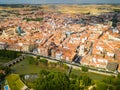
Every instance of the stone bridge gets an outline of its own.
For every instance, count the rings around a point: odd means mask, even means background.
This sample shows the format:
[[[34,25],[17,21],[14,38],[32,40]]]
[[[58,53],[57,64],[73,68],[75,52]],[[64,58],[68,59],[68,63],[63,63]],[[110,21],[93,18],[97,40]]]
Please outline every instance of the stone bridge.
[[[17,58],[4,64],[3,66],[4,66],[7,67],[5,66],[9,67],[21,61],[25,58],[25,55],[21,55],[23,56],[20,56]]]

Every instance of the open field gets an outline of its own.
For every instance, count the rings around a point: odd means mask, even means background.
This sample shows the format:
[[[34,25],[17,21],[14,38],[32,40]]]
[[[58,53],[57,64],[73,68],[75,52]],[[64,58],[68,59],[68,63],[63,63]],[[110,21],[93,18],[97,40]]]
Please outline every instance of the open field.
[[[51,11],[55,12],[53,11],[57,12],[64,13],[74,14],[78,14],[82,13],[84,14],[88,13],[98,15],[100,13],[109,12],[113,12],[115,8],[116,9],[120,10],[120,5],[94,5],[96,4],[90,5],[81,5],[73,4],[69,5],[68,3],[68,5],[64,4],[44,4],[46,5],[42,4],[44,5],[35,5],[37,6],[33,5],[22,5],[16,6],[14,7],[9,5],[8,7],[7,5],[3,7],[4,6],[0,6],[0,10],[5,10],[9,11],[14,10],[23,10],[21,9],[25,10],[29,10],[34,9],[40,10],[40,9],[44,11]]]
[[[82,13],[85,14],[83,13],[97,14],[105,12],[113,12],[114,9],[120,9],[120,5],[75,5],[77,4],[72,5],[68,5],[62,4],[64,5],[44,5],[42,6],[44,10],[50,11],[54,11],[63,13],[67,13],[71,14],[69,13],[76,14]]]

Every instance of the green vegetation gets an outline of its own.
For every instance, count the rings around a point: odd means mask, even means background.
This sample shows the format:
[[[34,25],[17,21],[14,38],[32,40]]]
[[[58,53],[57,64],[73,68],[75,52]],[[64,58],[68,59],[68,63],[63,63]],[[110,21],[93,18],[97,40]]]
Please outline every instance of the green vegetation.
[[[4,50],[0,50],[0,63],[5,63],[18,57],[22,54],[21,53],[16,51]]]
[[[1,65],[10,61],[10,60],[11,59],[7,58],[0,57],[0,63]]]
[[[36,80],[34,89],[37,90],[82,90],[88,86],[92,84],[92,80],[86,75],[83,75],[77,78],[78,79],[74,78],[69,78],[65,73],[57,72],[50,72],[43,70],[38,74],[40,74],[39,79]]]
[[[24,60],[19,63],[18,63],[11,67],[12,70],[16,73],[20,74],[20,75],[24,74],[37,73],[41,70],[45,69],[46,70],[52,72],[60,72],[67,73],[67,72],[69,68],[66,64],[64,64],[61,62],[56,62],[58,63],[52,62],[48,62],[45,58],[37,59],[39,58],[34,58],[31,56],[27,56]],[[89,72],[85,72],[80,70],[72,69],[71,75],[72,74],[76,74],[74,75],[79,76],[83,74],[88,74],[89,77],[95,80],[101,80],[107,77],[106,76],[106,75],[97,74]]]
[[[120,86],[120,78],[118,77],[110,76],[112,77],[107,77],[101,81],[98,81],[96,84],[96,89],[99,90],[119,90]]]
[[[120,13],[120,9],[113,9],[114,12],[116,12]]]
[[[40,59],[39,62],[44,65],[47,66],[48,62],[48,60],[44,59]]]
[[[23,18],[23,20],[30,21],[42,21],[44,19],[42,18]]]
[[[33,89],[38,90],[68,90],[69,80],[69,78],[63,73],[58,72],[60,73],[50,72],[52,73],[47,72],[49,73],[41,73],[40,75],[44,77],[39,77],[38,81],[37,79],[35,83],[35,88]]]
[[[117,22],[118,22],[117,18],[117,14],[116,13],[113,17],[112,22],[112,26],[115,27],[117,26]],[[115,10],[115,12],[116,12],[116,11]]]
[[[69,67],[61,62],[48,62],[48,60],[44,58],[40,57],[37,57],[35,58],[31,56],[27,56],[24,60],[17,64],[11,67],[11,69],[15,71],[15,73],[17,73],[21,75],[28,74],[38,74],[39,78],[31,81],[26,81],[23,79],[26,85],[30,87],[30,88],[34,88],[36,90],[60,90],[81,90],[85,89],[88,90],[88,88],[92,86],[93,90],[118,90],[120,81],[120,75],[118,75],[118,78],[102,75],[89,72],[86,72],[89,70],[85,67],[82,67],[82,70],[72,69],[71,74],[68,76],[67,74]]]
[[[99,80],[95,80],[90,78],[88,73],[81,74],[78,76],[74,74],[71,74],[70,77],[65,74],[66,73],[58,72],[50,72],[45,70],[41,70],[39,74],[39,79],[37,79],[34,83],[34,89],[37,90],[88,90],[89,87],[93,87],[92,88],[91,90],[119,90],[120,86],[119,83],[120,85],[120,80],[119,76],[120,76],[119,74],[118,77],[114,77],[114,76],[107,77],[103,79]]]
[[[20,79],[19,75],[15,74],[12,74],[8,76],[7,75],[6,79],[9,86],[11,90],[21,90],[25,85],[24,84]]]
[[[60,65],[56,66],[56,68],[51,67],[51,64],[48,64],[47,67],[44,63],[43,65],[43,62],[47,63],[45,62],[49,62],[45,60],[47,59],[40,59],[34,58],[30,56],[27,56],[24,60],[19,63],[18,63],[11,67],[12,70],[16,73],[21,74],[19,75],[26,74],[35,73],[39,73],[39,71],[43,69],[53,72],[51,71],[55,72],[53,71],[58,72],[64,72],[65,74],[66,70],[67,69],[63,69],[65,68],[58,66]],[[44,60],[46,61],[43,61]]]
[[[6,75],[10,73],[10,71],[11,71],[9,67],[6,67],[0,66],[0,81],[4,79]]]
[[[110,77],[108,76],[99,74],[90,72],[84,72],[79,70],[73,69],[71,73],[72,76],[73,74],[77,76],[84,75],[82,74],[87,74],[91,79],[96,80],[101,80],[107,77]]]
[[[83,72],[88,72],[88,68],[84,66],[81,67],[81,68]]]

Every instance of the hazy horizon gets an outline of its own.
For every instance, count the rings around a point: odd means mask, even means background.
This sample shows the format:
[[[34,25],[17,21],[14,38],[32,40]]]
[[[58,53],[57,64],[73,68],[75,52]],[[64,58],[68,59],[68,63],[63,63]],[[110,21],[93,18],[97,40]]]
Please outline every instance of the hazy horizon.
[[[120,0],[0,0],[0,4],[101,4],[99,3],[106,4],[120,4]]]

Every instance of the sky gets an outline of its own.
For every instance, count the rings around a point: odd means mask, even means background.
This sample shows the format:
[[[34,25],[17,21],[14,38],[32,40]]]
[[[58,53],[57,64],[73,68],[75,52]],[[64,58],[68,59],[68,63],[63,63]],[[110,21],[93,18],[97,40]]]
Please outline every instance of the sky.
[[[119,3],[120,5],[120,0],[0,0],[0,4],[45,4],[52,3],[50,4],[59,3],[66,3],[64,4],[71,3],[76,4],[89,3],[106,3],[104,4],[111,3],[117,3],[118,4]]]

